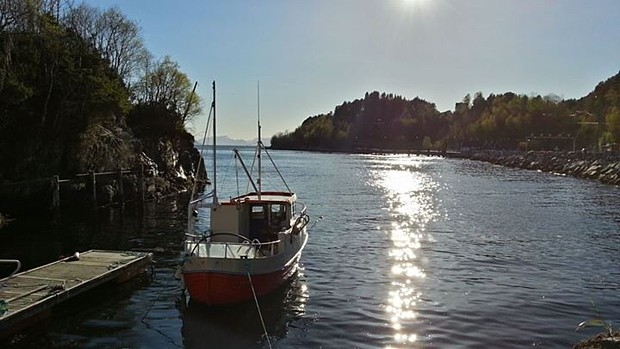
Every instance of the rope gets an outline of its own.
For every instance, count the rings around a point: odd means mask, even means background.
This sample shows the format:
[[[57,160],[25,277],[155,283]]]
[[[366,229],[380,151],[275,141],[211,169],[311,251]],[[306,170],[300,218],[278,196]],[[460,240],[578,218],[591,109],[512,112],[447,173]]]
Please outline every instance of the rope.
[[[252,163],[250,169],[250,175],[253,175],[254,167],[257,161],[258,153],[258,148],[259,147],[255,148],[254,155],[252,159]],[[251,180],[248,180],[248,182],[246,186],[246,193],[247,191],[248,193],[251,181]]]
[[[162,287],[157,293],[155,298],[141,319],[141,323],[145,325],[147,329],[153,330],[159,334],[163,337],[173,346],[177,348],[183,348],[183,346],[177,344],[175,340],[167,334],[160,330],[152,326],[147,321],[147,317],[152,309],[157,303],[162,293],[167,289]]]
[[[274,161],[267,150],[263,145],[261,141],[260,147],[261,146],[262,146],[264,150],[272,164],[283,183],[289,192],[290,193],[292,193],[292,191],[289,187],[279,169],[276,165]]]
[[[317,223],[323,219],[323,218],[322,214],[318,219],[314,221],[314,222],[310,228],[307,230],[312,230]]]
[[[213,110],[213,102],[210,109],[205,130],[201,147],[199,161],[196,168],[196,179],[193,184],[190,200],[193,200],[196,193],[197,185],[199,178],[200,165],[202,164],[203,160],[203,154],[208,132],[212,114]],[[208,180],[208,174],[205,172],[205,179]],[[215,149],[214,151],[214,157],[215,155]],[[206,164],[205,166],[205,170],[206,172]]]
[[[247,274],[249,281],[251,289],[255,302],[264,333],[265,338],[267,339],[268,345],[270,349],[272,348],[271,342],[267,331],[258,300],[254,289],[249,269],[249,265],[247,261],[246,262]]]
[[[229,159],[228,163],[219,165],[218,170],[218,176],[223,179],[217,183],[220,183],[220,193],[226,193],[230,192],[233,193],[234,189],[231,184],[227,185],[222,185],[222,183],[232,183],[232,179],[230,180],[233,170],[233,166],[235,171],[237,170],[236,165],[236,160],[233,152],[232,151],[233,156]],[[224,195],[219,195],[222,196]]]

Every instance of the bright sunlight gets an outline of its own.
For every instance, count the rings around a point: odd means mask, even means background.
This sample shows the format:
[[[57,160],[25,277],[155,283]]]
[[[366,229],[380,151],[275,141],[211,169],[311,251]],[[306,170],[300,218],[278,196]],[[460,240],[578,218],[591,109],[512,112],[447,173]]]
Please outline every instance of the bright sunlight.
[[[433,0],[397,0],[392,3],[397,6],[399,10],[404,13],[414,13],[425,12],[429,10],[433,5]]]
[[[422,6],[431,1],[432,0],[401,0],[404,4],[405,6],[409,7],[413,6],[414,7]]]

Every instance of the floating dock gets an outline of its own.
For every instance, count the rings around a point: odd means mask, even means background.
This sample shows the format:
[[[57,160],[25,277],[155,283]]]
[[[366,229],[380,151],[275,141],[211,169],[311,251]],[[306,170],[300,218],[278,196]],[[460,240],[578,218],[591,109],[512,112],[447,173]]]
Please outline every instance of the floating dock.
[[[122,282],[147,271],[152,262],[152,254],[140,252],[127,252],[96,250],[90,250],[61,260],[8,277],[0,280],[0,339],[33,324],[38,321],[50,315],[52,307],[62,302],[102,284],[109,282]]]

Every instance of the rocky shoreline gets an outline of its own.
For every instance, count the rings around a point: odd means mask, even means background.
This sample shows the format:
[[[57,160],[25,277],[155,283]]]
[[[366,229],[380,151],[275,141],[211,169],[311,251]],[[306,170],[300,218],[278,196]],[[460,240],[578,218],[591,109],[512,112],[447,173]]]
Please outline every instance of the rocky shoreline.
[[[608,152],[599,152],[595,153],[581,152],[530,151],[526,152],[491,151],[467,151],[452,155],[451,157],[455,157],[488,162],[508,167],[535,170],[554,173],[580,178],[597,180],[605,184],[620,185],[620,154]]]
[[[593,337],[581,341],[572,348],[574,349],[620,349],[620,330],[612,333],[603,332]]]

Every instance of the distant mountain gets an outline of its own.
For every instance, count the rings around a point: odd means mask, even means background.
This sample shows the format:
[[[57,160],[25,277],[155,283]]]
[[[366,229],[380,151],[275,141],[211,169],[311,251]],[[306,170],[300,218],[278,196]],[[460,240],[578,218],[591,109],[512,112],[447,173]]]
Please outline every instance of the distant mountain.
[[[217,137],[217,144],[222,145],[250,145],[255,144],[253,143],[255,142],[241,139],[234,139],[227,136],[221,136]]]
[[[227,136],[218,136],[217,139],[217,145],[226,145],[247,146],[251,146],[257,144],[257,139],[250,140],[238,139],[234,139]],[[270,144],[271,137],[268,138],[264,137],[262,142],[267,146],[271,145]],[[202,137],[196,137],[196,144],[199,145],[202,141]]]

